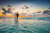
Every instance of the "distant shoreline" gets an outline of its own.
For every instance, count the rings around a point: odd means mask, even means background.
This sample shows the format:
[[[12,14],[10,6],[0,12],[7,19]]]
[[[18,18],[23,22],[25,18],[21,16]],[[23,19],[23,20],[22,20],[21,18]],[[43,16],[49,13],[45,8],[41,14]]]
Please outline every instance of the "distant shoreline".
[[[13,18],[15,17],[14,15]],[[50,16],[49,15],[49,17],[50,17]],[[22,17],[21,16],[21,18],[22,18]]]

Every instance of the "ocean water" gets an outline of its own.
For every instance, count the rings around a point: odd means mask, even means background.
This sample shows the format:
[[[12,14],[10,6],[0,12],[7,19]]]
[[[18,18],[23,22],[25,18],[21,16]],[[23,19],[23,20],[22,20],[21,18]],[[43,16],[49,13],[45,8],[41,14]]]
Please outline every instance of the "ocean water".
[[[0,17],[0,33],[50,33],[50,17],[24,17],[26,18],[23,17],[18,19],[18,20],[14,18],[10,17],[7,17],[3,18],[5,17]]]

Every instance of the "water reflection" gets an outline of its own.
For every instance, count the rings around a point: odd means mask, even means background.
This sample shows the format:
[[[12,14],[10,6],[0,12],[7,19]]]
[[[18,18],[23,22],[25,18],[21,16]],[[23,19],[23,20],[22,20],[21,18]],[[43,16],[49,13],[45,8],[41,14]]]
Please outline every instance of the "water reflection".
[[[15,20],[15,23],[18,23],[18,20]]]
[[[14,24],[16,25],[13,26],[18,27],[19,27],[18,19],[17,21],[16,19]]]

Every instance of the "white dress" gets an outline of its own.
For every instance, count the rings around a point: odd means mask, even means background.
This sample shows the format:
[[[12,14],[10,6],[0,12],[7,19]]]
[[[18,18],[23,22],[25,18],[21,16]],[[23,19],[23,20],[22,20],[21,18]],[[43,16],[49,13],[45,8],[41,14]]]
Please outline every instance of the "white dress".
[[[15,15],[15,19],[17,19],[16,13]]]

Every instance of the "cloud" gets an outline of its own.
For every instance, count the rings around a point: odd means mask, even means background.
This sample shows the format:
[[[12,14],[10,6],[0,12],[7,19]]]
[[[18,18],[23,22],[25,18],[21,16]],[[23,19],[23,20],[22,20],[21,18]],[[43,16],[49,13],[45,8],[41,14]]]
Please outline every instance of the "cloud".
[[[1,8],[5,13],[6,11],[6,9],[2,7]]]
[[[29,7],[26,7],[27,10]]]
[[[21,8],[24,9],[24,7]]]
[[[39,12],[35,12],[37,13],[41,13],[41,11],[37,11]]]
[[[12,9],[15,10],[15,8]]]
[[[31,13],[34,15],[32,16],[36,16],[35,13]]]
[[[31,16],[33,15],[29,15],[27,16]]]
[[[13,7],[10,5],[8,5],[8,7]]]
[[[28,9],[30,7],[22,7],[22,9]]]
[[[29,12],[29,10],[26,11]]]
[[[6,13],[8,13],[14,15],[14,13],[12,13],[12,9],[10,8],[9,7],[7,11],[5,8],[1,7],[1,8],[4,12],[1,13],[6,15]]]
[[[41,14],[45,14],[50,15],[50,11],[48,9],[47,11],[43,11],[43,13]]]
[[[11,15],[12,11],[10,8],[9,8],[8,7],[7,13],[10,13]]]
[[[49,10],[50,8],[50,7],[48,8]]]
[[[27,14],[25,13],[20,13],[25,16]]]

